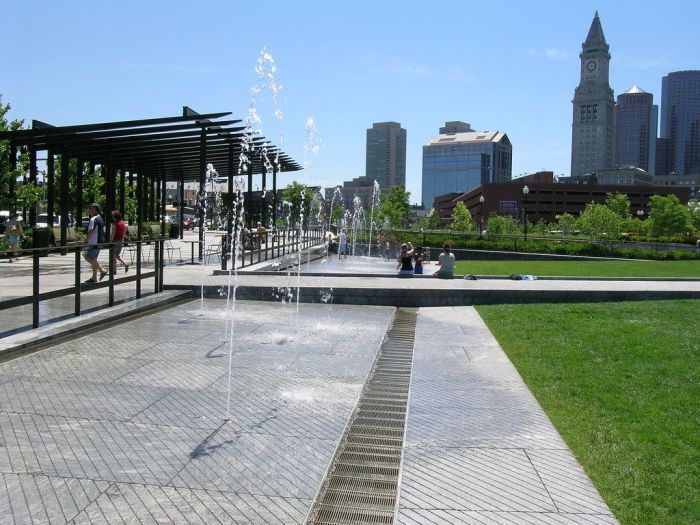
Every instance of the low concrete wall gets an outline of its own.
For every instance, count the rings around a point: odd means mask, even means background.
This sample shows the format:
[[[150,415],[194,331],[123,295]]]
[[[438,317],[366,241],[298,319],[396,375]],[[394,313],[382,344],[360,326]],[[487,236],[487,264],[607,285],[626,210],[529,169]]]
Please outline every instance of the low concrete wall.
[[[486,304],[564,303],[657,300],[684,299],[700,299],[700,291],[633,291],[547,290],[482,290],[448,289],[412,290],[385,288],[339,288],[305,287],[301,289],[300,302],[311,303],[391,306],[402,307],[464,306]],[[285,299],[295,301],[297,290],[294,286],[287,289],[274,287],[238,286],[236,299],[281,302]],[[221,286],[205,286],[204,295],[208,298],[221,298]]]

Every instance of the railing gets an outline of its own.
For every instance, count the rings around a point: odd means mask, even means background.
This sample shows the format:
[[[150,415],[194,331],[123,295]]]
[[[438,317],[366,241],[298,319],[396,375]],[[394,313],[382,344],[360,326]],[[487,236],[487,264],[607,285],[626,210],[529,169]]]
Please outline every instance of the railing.
[[[115,246],[122,243],[103,243],[95,246],[109,251],[108,279],[104,282],[88,283],[81,281],[81,266],[82,252],[89,247],[85,245],[72,245],[57,247],[23,249],[20,254],[23,258],[28,256],[32,258],[32,295],[0,300],[0,310],[32,304],[32,327],[37,328],[40,323],[39,313],[41,301],[67,296],[74,295],[74,316],[81,316],[81,293],[103,288],[108,288],[108,306],[113,306],[115,302],[114,295],[114,286],[135,281],[135,298],[141,298],[141,281],[150,278],[154,278],[154,293],[163,292],[163,262],[164,238],[157,238],[148,240],[136,241],[128,241],[129,245],[136,246],[136,254],[135,273],[127,277],[114,278],[114,254]],[[73,255],[74,259],[74,276],[73,285],[54,290],[41,292],[41,258],[50,254]],[[142,262],[144,245],[149,245],[153,247],[154,255],[154,270],[144,272]],[[14,257],[13,251],[0,252],[0,257]]]
[[[255,232],[242,232],[239,251],[241,259],[241,268],[280,257],[324,243],[324,232],[320,229],[301,230],[288,230],[276,230],[259,234]],[[222,270],[223,266],[224,257],[222,257]]]

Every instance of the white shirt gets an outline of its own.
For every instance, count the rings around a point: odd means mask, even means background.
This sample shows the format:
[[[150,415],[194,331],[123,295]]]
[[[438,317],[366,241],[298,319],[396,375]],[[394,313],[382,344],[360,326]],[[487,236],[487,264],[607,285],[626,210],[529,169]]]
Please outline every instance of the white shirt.
[[[453,272],[455,257],[453,253],[448,253],[444,252],[439,255],[438,261],[440,266],[440,271]]]

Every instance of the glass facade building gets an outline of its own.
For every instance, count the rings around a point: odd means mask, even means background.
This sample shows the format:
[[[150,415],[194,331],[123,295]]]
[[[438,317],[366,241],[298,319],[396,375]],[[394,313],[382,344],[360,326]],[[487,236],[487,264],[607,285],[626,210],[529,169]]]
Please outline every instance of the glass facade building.
[[[452,192],[467,192],[483,184],[497,182],[508,182],[512,175],[512,146],[506,134],[488,131],[482,132],[471,131],[439,135],[423,146],[422,181],[422,203],[425,208],[432,208],[436,197]]]
[[[664,166],[660,166],[659,175],[674,173],[679,174],[693,174],[700,173],[700,70],[672,72],[662,78],[661,117],[661,124],[660,137],[665,140],[660,141],[660,146],[666,150],[659,153],[666,161]]]

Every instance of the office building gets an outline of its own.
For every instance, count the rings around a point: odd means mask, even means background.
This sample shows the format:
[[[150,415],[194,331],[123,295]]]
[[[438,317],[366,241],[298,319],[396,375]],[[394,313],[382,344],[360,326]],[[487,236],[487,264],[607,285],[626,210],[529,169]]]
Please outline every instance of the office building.
[[[661,124],[660,137],[665,140],[659,142],[661,150],[659,153],[666,161],[657,174],[662,175],[674,173],[679,175],[700,173],[700,70],[672,72],[662,78],[661,115]]]
[[[406,131],[396,122],[373,123],[372,128],[367,129],[366,158],[366,177],[377,181],[383,189],[395,186],[405,186],[406,180]]]
[[[435,197],[452,192],[466,192],[482,184],[497,182],[505,182],[511,179],[512,171],[512,146],[506,134],[498,131],[475,131],[465,122],[448,122],[440,131],[448,131],[430,139],[423,147],[422,182],[422,205],[428,209],[432,208]]]
[[[658,124],[658,106],[653,104],[653,95],[634,85],[632,88],[617,97],[617,103],[615,107],[614,158],[614,164],[617,168],[632,167],[640,168],[653,175],[655,171],[657,130]]]
[[[611,57],[598,14],[596,12],[580,54],[580,82],[575,91],[573,102],[572,141],[571,176],[577,176],[614,166],[613,152],[614,130],[614,102],[613,91],[609,85],[609,64]]]

